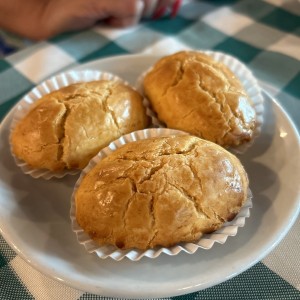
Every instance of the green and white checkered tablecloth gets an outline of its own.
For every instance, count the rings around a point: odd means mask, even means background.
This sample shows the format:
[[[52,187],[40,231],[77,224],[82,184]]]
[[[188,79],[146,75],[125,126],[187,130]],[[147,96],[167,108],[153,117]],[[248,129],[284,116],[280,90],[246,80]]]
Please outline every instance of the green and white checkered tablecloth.
[[[60,35],[50,40],[39,43],[0,60],[0,115],[1,119],[23,95],[38,83],[51,75],[66,69],[94,60],[114,55],[143,53],[164,54],[170,53],[187,46],[196,49],[210,49],[225,52],[237,57],[251,69],[257,78],[263,81],[268,86],[268,90],[275,96],[291,117],[299,131],[300,127],[300,2],[296,0],[263,0],[221,1],[185,1],[178,16],[172,19],[166,18],[155,21],[145,21],[134,27],[121,30],[97,27],[84,31]],[[195,293],[173,298],[182,299],[300,299],[300,219],[298,218],[286,237],[271,253],[260,262],[236,277],[218,285]],[[93,295],[69,287],[40,273],[20,258],[8,245],[0,234],[0,299],[107,299],[104,297]]]

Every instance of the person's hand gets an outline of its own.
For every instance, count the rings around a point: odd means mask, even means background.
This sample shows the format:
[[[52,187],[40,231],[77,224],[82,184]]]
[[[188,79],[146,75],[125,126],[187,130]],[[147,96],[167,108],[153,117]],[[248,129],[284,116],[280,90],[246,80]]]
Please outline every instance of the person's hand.
[[[174,11],[180,0],[25,0],[0,0],[0,27],[28,38],[37,40],[46,39],[66,31],[72,31],[86,28],[91,26],[100,21],[102,21],[112,26],[124,27],[134,25],[144,16],[157,18],[163,15],[167,9]]]
[[[63,32],[87,28],[102,20],[113,26],[129,26],[138,22],[142,15],[144,7],[144,0],[24,0],[0,0],[0,27],[28,38],[35,39],[45,39]]]
[[[75,30],[89,27],[102,20],[111,26],[122,27],[130,26],[136,24],[140,19],[143,13],[144,3],[142,0],[49,0],[44,14],[43,21],[50,32],[50,36],[64,31]]]

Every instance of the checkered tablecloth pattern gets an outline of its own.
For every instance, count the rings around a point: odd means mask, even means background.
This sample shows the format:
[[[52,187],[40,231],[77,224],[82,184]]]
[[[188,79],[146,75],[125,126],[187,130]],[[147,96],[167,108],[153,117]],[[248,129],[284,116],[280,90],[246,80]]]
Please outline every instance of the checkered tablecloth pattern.
[[[53,74],[89,61],[114,55],[137,53],[167,54],[186,47],[197,49],[210,49],[225,52],[235,56],[245,63],[253,72],[257,78],[261,80],[269,87],[269,91],[276,97],[291,117],[299,131],[300,127],[300,2],[296,0],[262,0],[225,1],[212,0],[210,1],[185,1],[178,16],[174,19],[165,18],[155,21],[145,21],[134,27],[121,30],[99,27],[79,32],[64,34],[47,41],[41,42],[0,60],[0,118],[2,118],[23,95],[39,82]],[[299,218],[283,241],[262,261],[238,276],[214,287],[191,294],[173,298],[171,299],[300,299],[300,220]],[[34,269],[13,252],[4,239],[0,236],[0,299],[108,299],[103,297],[89,294],[73,289],[45,276]]]

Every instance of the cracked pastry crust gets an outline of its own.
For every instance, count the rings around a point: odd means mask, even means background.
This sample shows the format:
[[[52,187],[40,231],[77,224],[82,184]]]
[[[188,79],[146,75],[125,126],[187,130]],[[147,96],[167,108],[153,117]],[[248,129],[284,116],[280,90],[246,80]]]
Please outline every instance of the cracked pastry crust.
[[[252,139],[254,130],[256,125],[256,114],[251,101],[247,95],[240,81],[235,76],[224,64],[216,62],[211,58],[203,53],[192,51],[183,51],[163,58],[159,60],[145,77],[143,83],[145,94],[148,98],[157,114],[159,119],[165,123],[167,127],[186,131],[197,136],[216,143],[225,147],[236,146],[247,142]]]
[[[83,169],[92,157],[97,154],[100,149],[106,146],[112,141],[124,134],[137,130],[146,128],[148,120],[142,102],[142,97],[136,91],[120,82],[102,80],[75,84],[47,94],[37,101],[29,112],[17,125],[12,133],[11,140],[13,152],[18,158],[23,160],[34,168],[48,169],[52,171],[58,171],[66,169]]]
[[[134,248],[145,249],[161,246],[169,247],[181,242],[192,242],[197,240],[205,233],[210,233],[222,227],[223,223],[231,220],[236,216],[247,199],[248,183],[247,175],[239,160],[223,148],[213,143],[194,136],[169,136],[142,140],[126,144],[101,161],[90,171],[86,174],[75,193],[76,211],[76,219],[81,228],[96,242],[100,245],[114,245],[122,249]]]

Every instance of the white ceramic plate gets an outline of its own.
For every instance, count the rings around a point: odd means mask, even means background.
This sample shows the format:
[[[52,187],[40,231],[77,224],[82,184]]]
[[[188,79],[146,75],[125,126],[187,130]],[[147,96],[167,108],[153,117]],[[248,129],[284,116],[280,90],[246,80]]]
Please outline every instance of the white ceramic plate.
[[[70,198],[77,176],[67,176],[61,180],[55,179],[48,181],[32,178],[23,174],[15,164],[9,150],[8,140],[9,128],[12,118],[12,111],[1,124],[0,135],[0,232],[17,253],[38,270],[77,289],[106,296],[130,298],[152,298],[186,294],[209,287],[235,276],[260,260],[271,251],[285,235],[295,221],[300,209],[299,181],[300,175],[300,142],[296,130],[288,117],[281,107],[265,93],[265,121],[261,134],[250,149],[240,157],[249,175],[253,194],[253,209],[245,227],[241,228],[237,237],[230,237],[224,245],[215,244],[209,251],[201,249],[194,254],[181,253],[174,257],[163,255],[155,259],[144,258],[137,262],[133,262],[127,259],[118,262],[110,259],[102,260],[95,255],[86,253],[85,249],[76,241],[76,237],[71,230],[71,224],[69,216]],[[148,67],[159,57],[141,55],[137,56],[123,56],[95,61],[80,67],[79,69],[93,69],[111,72],[124,78],[133,85],[139,73]]]

